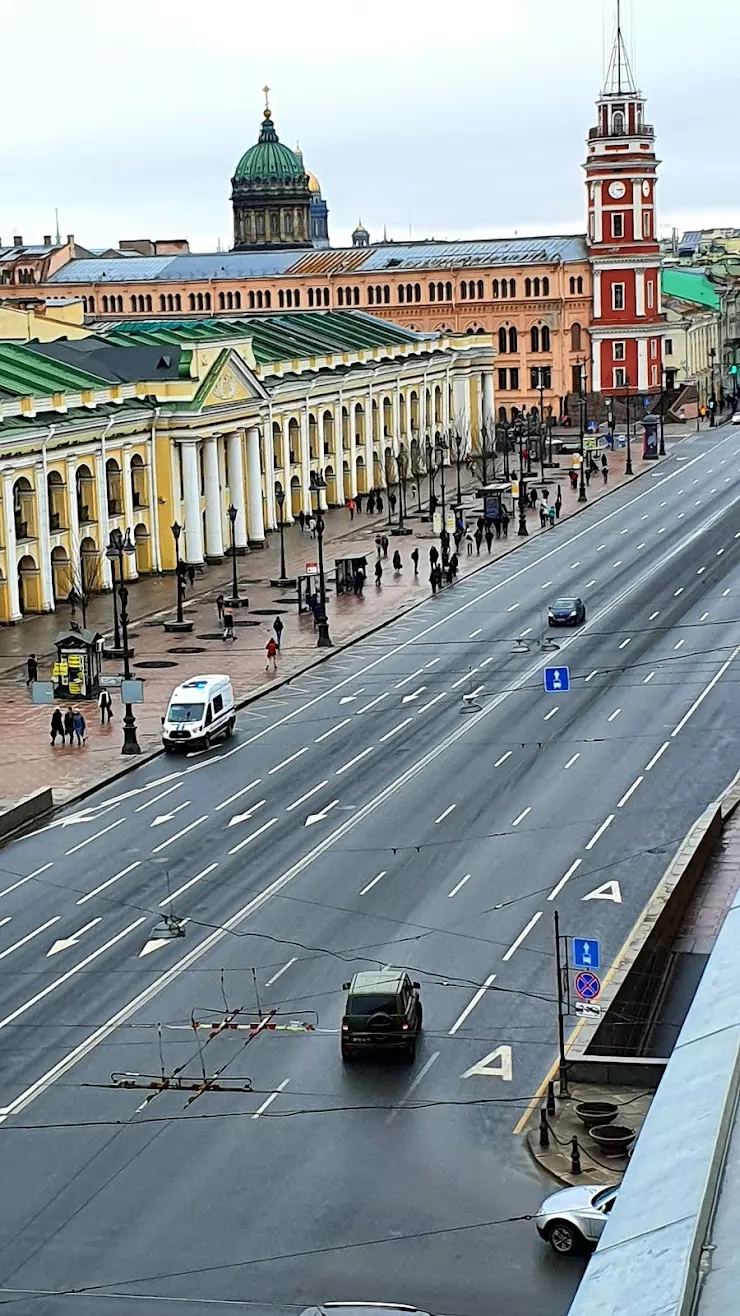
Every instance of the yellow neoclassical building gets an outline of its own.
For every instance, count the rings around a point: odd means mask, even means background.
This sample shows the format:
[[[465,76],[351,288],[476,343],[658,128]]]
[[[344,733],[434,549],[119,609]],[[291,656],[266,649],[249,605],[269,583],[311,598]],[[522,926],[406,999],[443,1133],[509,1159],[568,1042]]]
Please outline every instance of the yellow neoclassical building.
[[[112,529],[129,530],[136,550],[126,561],[126,578],[175,569],[174,521],[184,526],[179,555],[193,565],[222,559],[230,544],[229,505],[236,507],[235,538],[237,552],[260,547],[279,522],[276,492],[286,491],[285,520],[311,510],[311,471],[324,473],[328,506],[386,483],[393,460],[404,448],[410,470],[425,469],[428,442],[439,436],[462,435],[466,452],[494,427],[493,341],[485,336],[422,335],[356,311],[232,318],[131,322],[43,341],[31,323],[32,341],[0,341],[0,623],[15,623],[26,613],[51,611],[75,589],[83,595],[111,587],[110,564],[104,553]]]

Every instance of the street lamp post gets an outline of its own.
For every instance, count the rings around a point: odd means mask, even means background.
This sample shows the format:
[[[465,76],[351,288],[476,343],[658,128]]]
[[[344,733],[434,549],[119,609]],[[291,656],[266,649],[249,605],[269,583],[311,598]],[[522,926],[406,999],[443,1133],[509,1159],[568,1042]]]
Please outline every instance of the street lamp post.
[[[231,503],[227,510],[227,514],[230,525],[230,541],[232,564],[232,597],[230,601],[232,605],[239,606],[240,601],[239,596],[235,540],[235,524],[238,514],[238,509]]]
[[[580,382],[580,442],[579,446],[580,456],[579,502],[583,503],[587,501],[585,474],[585,454],[584,443],[586,424],[586,408],[587,402],[585,360],[578,362],[580,370],[579,376]]]
[[[427,435],[426,444],[426,450],[427,468],[429,491],[429,514],[432,515],[432,499],[434,495],[434,480],[435,470],[433,462],[434,449],[430,437]]]
[[[461,476],[460,469],[463,440],[463,436],[455,432],[454,439],[456,451],[457,473],[457,502],[459,507],[462,501],[461,486]]]
[[[447,451],[447,443],[442,436],[438,436],[435,443],[435,453],[439,454],[440,464],[441,496],[442,531],[446,531],[446,501],[445,478],[445,454]]]
[[[545,456],[544,452],[545,446],[546,427],[544,421],[544,382],[543,367],[538,367],[538,378],[539,400],[540,404],[539,411],[539,425],[540,437],[539,441],[540,453],[541,478],[544,482],[545,476]]]
[[[709,351],[711,374],[711,393],[709,401],[710,419],[710,427],[715,427],[716,423],[716,416],[717,400],[715,382],[716,349],[713,346]]]
[[[526,521],[525,498],[525,479],[523,450],[524,430],[524,425],[520,421],[515,428],[515,435],[518,439],[519,457],[519,480],[518,511],[519,517],[518,536],[523,537],[529,535]]]
[[[664,409],[665,411],[665,387],[666,371],[664,365],[661,365],[660,420],[659,456],[665,456]]]
[[[403,443],[400,443],[397,458],[399,494],[398,492],[399,504],[399,514],[398,525],[399,531],[403,531],[404,523],[404,491],[408,465],[408,457]]]
[[[279,511],[280,552],[280,576],[281,582],[285,583],[286,579],[286,568],[284,538],[284,514],[285,492],[281,487],[276,492],[275,496]]]
[[[136,733],[136,722],[133,712],[133,708],[130,702],[125,703],[125,714],[123,722],[124,738],[121,752],[125,755],[135,755],[141,752]],[[124,681],[128,683],[131,679],[131,673],[129,659],[128,632],[128,614],[127,609],[128,591],[122,580],[119,590],[121,608],[121,623],[123,643]]]
[[[182,528],[176,520],[171,529],[175,541],[176,561],[177,608],[176,620],[178,625],[183,625],[184,620],[183,613],[183,592],[184,584],[182,576],[182,565],[179,552],[179,542]]]
[[[626,440],[627,444],[626,451],[626,460],[625,475],[633,475],[631,451],[631,426],[630,403],[630,390],[629,378],[626,376],[626,417],[627,421],[626,428]]]
[[[321,511],[321,494],[327,487],[326,482],[321,472],[311,471],[309,493],[317,495],[316,530],[318,544],[319,572],[319,598],[320,608],[316,617],[318,632],[317,647],[332,647],[326,608],[326,594],[323,551],[323,538],[325,527]]]
[[[121,633],[119,625],[117,584],[116,573],[116,562],[118,562],[118,582],[123,585],[123,562],[124,554],[129,555],[133,554],[135,550],[130,538],[130,530],[126,530],[125,537],[120,528],[116,527],[110,532],[109,543],[106,549],[106,556],[110,562],[111,566],[113,594],[114,640],[113,652],[114,656],[120,657],[122,652]]]

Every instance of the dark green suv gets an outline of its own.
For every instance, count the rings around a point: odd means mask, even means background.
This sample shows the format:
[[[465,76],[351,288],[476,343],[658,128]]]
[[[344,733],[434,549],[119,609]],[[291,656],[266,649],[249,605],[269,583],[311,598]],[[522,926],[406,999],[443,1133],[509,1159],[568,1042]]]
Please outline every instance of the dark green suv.
[[[342,985],[348,994],[341,1026],[341,1055],[344,1062],[363,1052],[400,1052],[411,1064],[415,1058],[417,1040],[422,1028],[422,1008],[419,994],[420,984],[411,980],[407,972],[400,970],[357,972],[351,981]]]

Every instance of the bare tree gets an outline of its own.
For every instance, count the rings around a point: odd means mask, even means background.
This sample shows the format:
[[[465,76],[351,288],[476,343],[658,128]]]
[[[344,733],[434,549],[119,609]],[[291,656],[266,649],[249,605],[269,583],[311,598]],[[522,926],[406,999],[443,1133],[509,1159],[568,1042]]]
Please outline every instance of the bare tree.
[[[481,485],[485,486],[492,480],[496,480],[496,438],[495,427],[492,422],[484,421],[480,428],[478,446],[471,451],[471,462],[473,470]]]
[[[77,609],[81,612],[83,630],[87,628],[87,610],[93,597],[103,591],[104,584],[103,569],[103,552],[99,551],[94,554],[85,554],[83,563],[83,556],[78,546],[75,551],[74,560],[70,563],[69,574],[71,585],[66,601],[70,604],[70,625],[73,630],[79,629],[76,619]]]

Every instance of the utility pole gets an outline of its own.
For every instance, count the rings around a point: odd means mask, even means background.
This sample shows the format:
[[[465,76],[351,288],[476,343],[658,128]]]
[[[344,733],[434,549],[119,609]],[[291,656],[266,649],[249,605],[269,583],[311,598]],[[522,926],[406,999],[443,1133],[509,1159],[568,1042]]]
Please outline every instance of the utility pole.
[[[565,1005],[563,989],[563,972],[559,918],[558,912],[554,911],[555,956],[557,985],[558,1018],[559,1074],[559,1094],[561,1098],[569,1095],[568,1089],[567,1068],[565,1049]]]

